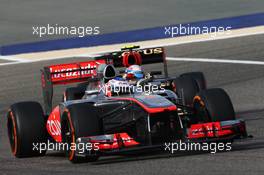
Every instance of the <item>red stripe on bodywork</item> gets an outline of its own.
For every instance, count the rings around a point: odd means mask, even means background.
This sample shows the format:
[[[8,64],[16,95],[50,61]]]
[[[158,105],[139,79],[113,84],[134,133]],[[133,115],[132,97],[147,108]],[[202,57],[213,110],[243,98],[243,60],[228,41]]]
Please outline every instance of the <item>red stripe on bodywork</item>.
[[[60,112],[59,106],[56,106],[53,110],[49,116],[46,124],[46,128],[50,136],[57,142],[62,142],[61,129]]]
[[[236,134],[238,134],[234,129],[235,126],[236,128],[236,125],[233,125],[221,126],[221,122],[210,122],[212,123],[207,123],[195,124],[191,125],[188,135],[188,138],[192,139],[203,138],[208,138],[221,137],[228,136]],[[240,132],[242,133],[244,128],[243,127],[242,124],[237,124],[243,128],[237,132]]]
[[[112,139],[108,140],[98,140],[98,137],[100,137],[103,135],[99,136],[96,136],[87,137],[85,138],[89,138],[89,142],[97,145],[100,151],[101,150],[110,150],[122,148],[127,147],[125,148],[136,146],[140,144],[131,137],[126,133],[117,133],[113,134],[110,134],[113,136]]]

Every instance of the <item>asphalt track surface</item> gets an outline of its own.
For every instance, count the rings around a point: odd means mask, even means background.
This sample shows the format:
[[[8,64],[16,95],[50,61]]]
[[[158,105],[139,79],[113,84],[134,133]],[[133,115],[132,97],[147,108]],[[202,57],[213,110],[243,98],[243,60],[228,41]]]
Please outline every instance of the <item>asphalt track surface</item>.
[[[78,0],[73,1],[71,0],[22,0],[0,0],[0,45],[28,42],[67,37],[73,37],[69,36],[58,35],[39,37],[36,35],[32,35],[32,26],[47,26],[47,24],[72,27],[87,26],[96,26],[100,27],[100,33],[102,34],[123,31],[153,27],[172,24],[188,23],[197,21],[236,16],[263,12],[264,0],[220,0],[212,2],[212,0],[152,0],[134,0],[130,1],[118,0],[108,1],[110,0],[88,0],[90,1]]]
[[[45,157],[37,158],[16,159],[11,154],[7,137],[5,112],[12,103],[27,100],[32,100],[42,102],[40,82],[40,74],[39,69],[46,65],[69,62],[73,59],[62,60],[45,61],[27,64],[22,64],[3,66],[0,67],[0,125],[0,174],[63,174],[67,173],[72,174],[168,174],[264,174],[264,99],[264,67],[259,65],[226,64],[215,63],[179,62],[169,61],[169,75],[178,75],[185,72],[192,71],[203,71],[207,79],[209,87],[220,87],[225,89],[229,94],[233,102],[238,118],[245,118],[248,128],[248,132],[254,136],[253,139],[233,145],[232,151],[213,154],[207,153],[186,153],[180,152],[176,154],[160,153],[123,157],[124,156],[102,157],[97,163],[71,164],[61,153],[55,152],[49,152]],[[173,57],[184,57],[253,60],[263,61],[264,55],[263,44],[264,46],[264,35],[257,35],[245,37],[189,44],[167,47],[168,56]],[[60,87],[55,90],[55,104],[60,100],[64,86]],[[145,70],[159,70],[161,66],[159,65],[145,66]]]

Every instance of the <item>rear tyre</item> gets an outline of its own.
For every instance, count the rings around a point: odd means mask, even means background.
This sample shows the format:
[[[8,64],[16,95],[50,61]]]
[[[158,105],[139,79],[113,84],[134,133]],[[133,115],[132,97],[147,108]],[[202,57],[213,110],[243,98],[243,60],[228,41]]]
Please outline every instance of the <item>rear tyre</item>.
[[[81,99],[84,95],[85,94],[86,86],[79,86],[77,87],[71,87],[66,89],[63,95],[63,102],[71,100],[76,100]]]
[[[47,134],[45,126],[45,119],[44,115],[43,110],[40,104],[36,102],[21,102],[12,105],[9,110],[7,114],[7,122],[8,134],[11,150],[14,156],[19,157],[26,157],[41,156],[45,155],[46,150],[42,151],[38,150],[40,145],[47,142]]]
[[[215,122],[220,121],[235,120],[235,114],[233,106],[229,96],[228,95],[223,89],[217,88],[212,89],[204,90],[200,92],[194,97],[193,104],[196,114],[200,121],[207,122]]]
[[[207,88],[206,85],[206,80],[204,74],[201,72],[188,72],[190,73],[186,73],[179,75],[182,77],[189,77],[193,78],[196,82],[199,88],[199,91],[203,90]]]
[[[83,103],[79,104],[74,104],[70,106],[68,106],[63,115],[61,124],[62,132],[62,141],[67,144],[70,145],[76,144],[76,139],[80,138],[78,137],[83,137],[99,135],[101,134],[101,127],[99,119],[96,114],[96,109],[88,103]],[[97,154],[84,157],[77,156],[76,154],[76,150],[72,150],[68,149],[65,153],[68,158],[72,163],[91,162],[96,161],[99,157]]]
[[[193,79],[189,76],[183,76],[175,79],[173,83],[174,83],[174,90],[177,95],[184,100],[185,105],[191,106],[193,101],[194,96],[199,92],[199,88],[197,84],[194,79]]]

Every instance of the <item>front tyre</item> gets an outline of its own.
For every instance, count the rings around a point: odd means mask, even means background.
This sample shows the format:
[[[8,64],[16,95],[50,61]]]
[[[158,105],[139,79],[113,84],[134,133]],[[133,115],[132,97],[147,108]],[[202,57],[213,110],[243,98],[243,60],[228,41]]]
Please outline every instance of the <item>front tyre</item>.
[[[207,88],[206,81],[204,74],[201,72],[190,72],[182,74],[179,76],[184,77],[190,77],[195,80],[198,86],[199,90],[199,91],[204,90]]]
[[[19,158],[23,157],[27,157],[40,156],[45,155],[46,150],[42,151],[42,152],[38,149],[40,145],[47,143],[47,135],[45,125],[45,119],[44,115],[43,110],[40,104],[36,102],[21,102],[12,105],[8,111],[7,116],[7,123],[8,135],[12,153],[15,156]]]
[[[199,92],[199,88],[197,84],[193,78],[188,76],[179,76],[181,77],[177,77],[173,82],[174,86],[174,91],[177,95],[178,96],[183,100],[183,104],[188,105],[186,106],[191,106],[193,101],[194,96]]]
[[[193,101],[193,105],[196,115],[196,117],[200,118],[199,121],[210,122],[224,121],[231,120],[235,120],[235,114],[233,106],[229,96],[228,95],[223,89],[218,88],[214,88],[212,89],[204,90],[200,92],[195,96]]]
[[[96,109],[88,103],[83,103],[79,104],[74,104],[70,106],[68,106],[63,115],[61,124],[62,132],[62,139],[63,143],[65,143],[70,146],[75,145],[76,145],[76,141],[79,137],[83,137],[99,135],[101,134],[101,129],[99,121],[99,119],[96,114]],[[72,163],[91,162],[95,161],[99,158],[98,157],[97,155],[89,155],[85,157],[78,156],[76,152],[76,150],[68,149],[69,150],[65,150],[66,155],[68,158]]]

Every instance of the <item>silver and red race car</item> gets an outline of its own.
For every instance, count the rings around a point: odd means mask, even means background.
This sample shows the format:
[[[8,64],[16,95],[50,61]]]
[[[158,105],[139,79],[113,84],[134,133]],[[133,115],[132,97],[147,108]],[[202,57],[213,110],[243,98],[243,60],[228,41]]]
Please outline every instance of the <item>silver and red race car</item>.
[[[65,153],[69,160],[73,162],[86,161],[95,161],[101,156],[105,155],[120,154],[131,151],[144,150],[151,150],[155,148],[164,148],[164,143],[173,142],[192,142],[196,143],[225,142],[247,137],[245,122],[236,118],[232,103],[226,92],[219,88],[207,89],[203,73],[199,72],[185,73],[176,77],[169,77],[167,67],[164,48],[160,47],[140,49],[139,47],[127,47],[119,51],[103,54],[83,62],[47,66],[42,69],[41,77],[44,103],[44,110],[38,102],[21,102],[11,105],[7,113],[8,134],[13,155],[17,157],[45,156],[48,144],[57,144]],[[122,90],[119,94],[114,92],[115,88],[109,88],[115,84],[108,83],[122,74],[122,69],[131,65],[144,65],[163,62],[163,71],[156,71],[145,73],[145,77],[136,83],[132,88],[140,86],[145,90],[139,92]],[[74,83],[78,86],[67,88],[64,93],[62,102],[57,105],[52,106],[53,92],[53,86]],[[102,87],[107,85],[108,90],[106,94]],[[121,68],[119,73],[115,68]]]

